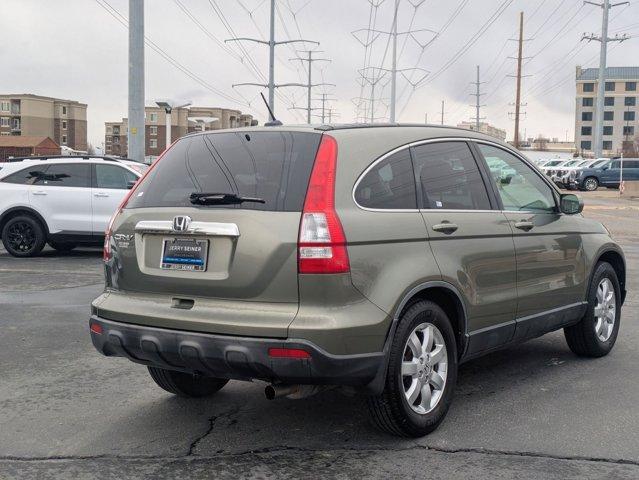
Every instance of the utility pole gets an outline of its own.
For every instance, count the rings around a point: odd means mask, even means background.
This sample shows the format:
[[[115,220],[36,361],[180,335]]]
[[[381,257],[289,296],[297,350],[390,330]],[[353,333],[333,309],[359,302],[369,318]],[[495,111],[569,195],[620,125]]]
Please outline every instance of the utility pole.
[[[139,162],[145,162],[145,113],[144,64],[144,0],[129,0],[129,55],[128,78],[128,157]]]
[[[476,81],[471,83],[476,86],[476,93],[470,95],[476,96],[476,104],[475,102],[476,114],[475,118],[476,131],[479,131],[480,127],[480,122],[483,118],[480,115],[480,109],[482,105],[480,103],[480,99],[483,94],[480,91],[480,85],[484,82],[480,82],[480,67],[478,64],[476,67]]]
[[[275,113],[275,88],[295,86],[300,87],[306,87],[308,86],[300,83],[295,83],[275,84],[275,47],[279,45],[294,43],[311,43],[319,46],[319,42],[301,39],[280,41],[275,41],[275,4],[276,0],[270,0],[270,32],[269,41],[259,39],[243,37],[239,37],[225,40],[225,42],[244,41],[249,41],[269,46],[269,77],[268,84],[263,84],[250,82],[234,84],[231,86],[234,88],[238,86],[255,86],[268,88],[269,94],[269,107],[271,112]]]
[[[605,87],[605,74],[607,58],[607,43],[611,41],[617,41],[621,42],[628,39],[628,35],[617,35],[613,38],[608,37],[609,12],[612,7],[630,3],[626,1],[617,3],[611,5],[609,0],[605,0],[601,3],[587,1],[583,2],[602,8],[602,22],[601,35],[597,36],[593,34],[583,36],[581,40],[596,41],[600,41],[600,56],[598,78],[597,92],[595,114],[594,151],[595,158],[601,157],[603,153],[603,118]]]
[[[441,125],[444,125],[444,121],[445,107],[445,100],[442,100],[441,103]]]
[[[523,44],[523,35],[524,15],[523,11],[520,12],[519,33],[518,47],[517,68],[516,93],[515,108],[515,121],[514,144],[515,148],[519,148],[520,141],[519,136],[520,117],[521,99],[521,86],[522,66]]]
[[[395,0],[395,3],[392,29],[390,34],[392,37],[392,56],[391,79],[391,90],[390,113],[390,117],[389,119],[390,123],[395,123],[396,105],[396,93],[397,71],[397,38],[398,34],[397,29],[399,2],[401,0]]]
[[[321,101],[321,107],[317,108],[322,111],[320,116],[322,124],[326,123],[325,122],[326,112],[327,109],[326,106],[326,102],[333,100],[329,98],[326,98],[331,94],[327,93],[321,93],[320,96],[319,100]]]
[[[336,86],[333,84],[326,83],[322,83],[312,84],[312,65],[314,62],[321,61],[331,62],[331,59],[321,58],[312,58],[313,53],[324,53],[316,50],[308,50],[306,51],[300,51],[299,53],[308,53],[308,58],[297,57],[289,60],[294,61],[308,62],[308,73],[307,96],[307,123],[310,124],[311,122],[311,112],[312,108],[311,104],[312,100],[312,88],[321,85],[325,85]]]

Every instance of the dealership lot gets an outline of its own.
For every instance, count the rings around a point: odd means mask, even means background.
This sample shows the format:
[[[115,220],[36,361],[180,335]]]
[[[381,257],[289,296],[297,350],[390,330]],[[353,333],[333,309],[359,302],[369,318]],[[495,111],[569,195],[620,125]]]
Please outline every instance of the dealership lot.
[[[610,356],[596,360],[579,359],[570,352],[560,332],[469,362],[461,367],[456,398],[447,419],[435,433],[420,440],[400,440],[377,432],[370,426],[359,400],[330,391],[301,401],[264,399],[263,384],[232,382],[211,400],[186,400],[175,398],[157,388],[142,367],[121,358],[106,359],[93,350],[87,326],[89,302],[102,291],[101,251],[86,249],[62,255],[48,249],[35,259],[17,259],[0,250],[0,478],[143,478],[170,477],[188,472],[192,478],[237,478],[243,476],[332,477],[366,476],[384,478],[392,474],[423,478],[584,478],[639,478],[639,327],[636,322],[639,310],[639,202],[619,199],[616,191],[602,189],[584,195],[586,216],[602,221],[625,249],[628,269],[628,291],[618,343]]]

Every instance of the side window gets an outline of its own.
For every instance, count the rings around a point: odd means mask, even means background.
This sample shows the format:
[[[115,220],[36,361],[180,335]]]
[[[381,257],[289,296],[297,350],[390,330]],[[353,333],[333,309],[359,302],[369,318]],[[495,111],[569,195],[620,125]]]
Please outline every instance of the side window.
[[[90,164],[51,164],[44,175],[37,179],[34,184],[50,186],[77,187],[90,187]]]
[[[521,210],[543,212],[555,212],[555,199],[551,187],[546,184],[534,170],[517,157],[500,148],[482,144],[477,145],[485,159],[497,188],[504,210],[517,211]]]
[[[16,184],[30,185],[34,183],[35,179],[42,176],[46,170],[48,166],[33,166],[23,169],[8,176],[1,180],[2,182]]]
[[[128,189],[129,182],[137,180],[137,177],[131,172],[121,167],[113,165],[109,165],[95,164],[96,180],[96,188],[113,189]]]
[[[441,209],[485,210],[491,209],[488,195],[478,167],[467,144],[463,142],[443,142],[417,146],[412,149],[417,180],[421,191],[424,208]]]
[[[361,207],[381,209],[417,209],[414,173],[409,150],[405,149],[390,156],[377,164],[360,180],[355,191],[355,200]]]

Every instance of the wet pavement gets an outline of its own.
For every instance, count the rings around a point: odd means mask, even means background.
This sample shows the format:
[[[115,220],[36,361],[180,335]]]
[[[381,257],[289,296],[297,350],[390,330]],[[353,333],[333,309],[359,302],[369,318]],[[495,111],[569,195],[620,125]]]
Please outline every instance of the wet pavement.
[[[230,382],[216,397],[204,400],[186,400],[173,397],[156,387],[143,367],[120,358],[103,358],[91,346],[87,322],[90,301],[102,291],[101,251],[81,250],[61,255],[49,250],[36,259],[15,259],[0,248],[0,478],[218,478],[386,478],[400,475],[406,478],[563,478],[639,478],[639,324],[639,201],[620,200],[612,189],[585,194],[585,215],[603,221],[624,248],[628,265],[628,295],[617,345],[609,356],[595,360],[580,359],[570,352],[560,331],[462,365],[455,400],[446,420],[434,434],[419,440],[404,440],[381,434],[369,426],[361,400],[332,390],[304,400],[265,400],[262,383]]]

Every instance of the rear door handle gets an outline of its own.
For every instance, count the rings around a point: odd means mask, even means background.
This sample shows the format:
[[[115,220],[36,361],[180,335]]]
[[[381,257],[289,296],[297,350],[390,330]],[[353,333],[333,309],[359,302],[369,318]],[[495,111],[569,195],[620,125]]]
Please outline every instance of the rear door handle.
[[[94,194],[95,197],[109,197],[109,193],[99,192]]]
[[[448,234],[455,232],[458,228],[456,224],[448,222],[441,222],[443,223],[433,225],[432,228],[434,231],[441,232]]]
[[[35,195],[45,196],[48,194],[44,191],[33,191],[32,194]]]
[[[528,231],[534,228],[534,224],[532,222],[528,221],[520,221],[515,223],[515,227],[519,229],[524,231]]]

